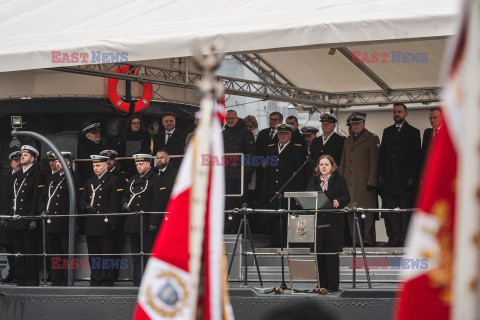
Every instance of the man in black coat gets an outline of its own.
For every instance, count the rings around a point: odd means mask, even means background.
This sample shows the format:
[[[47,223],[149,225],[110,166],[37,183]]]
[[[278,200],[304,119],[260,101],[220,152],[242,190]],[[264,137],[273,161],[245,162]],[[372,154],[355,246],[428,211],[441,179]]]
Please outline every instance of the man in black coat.
[[[275,209],[286,208],[287,201],[284,199],[280,202],[276,199],[269,201],[274,197],[306,160],[306,153],[305,149],[302,145],[291,142],[291,139],[293,127],[287,124],[281,124],[276,127],[278,134],[278,143],[268,145],[267,156],[270,162],[265,166],[264,187],[264,191],[267,196],[270,207]],[[265,217],[264,226],[268,233],[273,234],[273,246],[279,246],[280,240],[286,234],[287,217],[282,215],[281,218],[283,222],[283,230],[279,230],[279,216],[268,214],[263,217]],[[305,173],[303,169],[280,193],[291,191],[298,191],[305,190]],[[269,233],[268,228],[271,228]]]
[[[256,142],[256,155],[261,156],[266,156],[267,150],[269,145],[277,143],[278,139],[276,127],[277,125],[282,123],[283,119],[283,115],[279,112],[272,112],[269,116],[269,128],[264,129],[259,132]],[[263,178],[265,174],[262,166],[256,168],[257,173],[256,190],[260,195],[259,204],[260,207],[266,207],[269,205],[266,203],[267,199],[263,193],[264,187],[263,188],[264,182]]]
[[[78,159],[90,159],[90,155],[99,155],[102,150],[106,149],[106,145],[101,141],[101,132],[100,123],[94,123],[82,129],[82,132],[85,136],[79,144],[77,156]],[[82,162],[77,162],[78,165],[76,170],[79,175],[85,180],[89,178],[94,174],[92,168],[91,162],[87,161]]]
[[[414,203],[414,194],[415,186],[418,180],[421,154],[420,141],[420,131],[409,124],[405,120],[408,114],[406,106],[401,103],[393,105],[393,116],[395,124],[384,129],[382,140],[379,152],[378,167],[378,174],[379,186],[383,192],[383,207],[391,209],[398,207],[404,209],[413,207]],[[391,213],[384,216],[385,224],[389,241],[388,245],[393,246],[403,246],[406,235],[411,213]]]
[[[68,253],[69,217],[59,217],[55,218],[55,215],[65,215],[70,213],[70,202],[68,186],[64,168],[53,153],[53,158],[55,159],[57,172],[53,174],[50,180],[43,190],[40,197],[39,204],[39,210],[41,215],[49,216],[45,223],[46,248],[48,254],[56,253],[61,255],[57,257],[50,256],[48,260],[50,265],[49,275],[52,282],[52,286],[67,286],[67,279],[68,269],[62,267],[63,261],[68,258],[64,254]],[[68,169],[72,174],[78,199],[84,186],[80,184],[80,177],[74,172],[70,168],[72,157],[71,152],[62,151],[61,153],[68,165]]]
[[[150,162],[153,157],[147,154],[132,154],[136,167],[138,173],[130,178],[121,198],[123,212],[147,212],[151,211],[152,207],[155,173],[154,173]],[[141,231],[145,236],[148,234],[150,222],[150,215],[146,214],[138,215],[126,215],[125,222],[124,232],[130,237],[130,252],[136,254],[141,252],[148,253],[152,252],[152,247],[149,241],[143,241],[143,248],[141,248]],[[141,256],[137,255],[132,255],[133,267],[133,278],[134,286],[139,286],[142,275],[141,264],[141,259],[143,258],[145,267],[148,255]]]
[[[233,110],[226,111],[226,123],[223,131],[224,151],[225,154],[232,153],[242,153],[247,157],[251,157],[255,152],[255,142],[253,134],[244,127],[244,123],[237,118],[237,113]],[[242,165],[244,168],[244,179],[243,192],[246,192],[246,187],[250,182],[253,171],[251,166],[246,166],[242,163],[241,156],[229,155],[225,162],[225,181],[226,179],[225,190],[226,194],[238,194],[242,193],[241,178]],[[240,220],[240,215],[233,215],[225,218],[225,234],[237,233]],[[226,198],[225,207],[228,210],[241,207],[244,197],[232,196]]]
[[[307,155],[312,159],[311,154],[311,148],[313,140],[317,138],[317,134],[319,131],[318,129],[310,126],[306,126],[301,128],[302,136],[305,142]],[[306,184],[305,186],[307,187],[310,180],[313,175],[314,162],[310,161],[305,167]]]
[[[337,117],[333,114],[326,112],[321,115],[320,120],[322,124],[322,135],[312,141],[311,149],[311,156],[315,163],[317,162],[319,158],[323,155],[328,155],[332,156],[337,165],[340,166],[341,159],[345,140],[345,137],[340,135],[335,132],[336,124],[338,121]]]
[[[21,151],[14,151],[9,155],[10,163],[12,171],[7,173],[2,177],[1,186],[1,202],[0,206],[3,214],[9,212],[10,203],[10,199],[8,197],[9,192],[13,187],[13,178],[14,174],[22,168],[20,162],[21,155]],[[0,221],[0,245],[4,247],[7,253],[14,253],[11,233],[7,226],[8,222],[5,218]],[[7,256],[8,266],[9,264],[9,270],[7,275],[2,281],[2,283],[9,283],[14,281],[15,275],[15,258],[12,256]]]
[[[167,150],[170,156],[173,155],[182,155],[184,154],[186,139],[186,133],[180,129],[176,129],[176,121],[175,114],[168,112],[163,116],[162,120],[163,128],[153,137],[154,141],[154,150],[153,154],[156,154],[158,150]],[[171,164],[177,169],[179,169],[182,158],[173,158]]]
[[[120,169],[120,165],[118,164],[116,159],[118,155],[117,151],[110,149],[100,151],[100,155],[108,157],[107,164],[107,169],[110,174],[114,175],[119,178],[120,184],[120,188],[125,189],[128,181],[128,173],[125,171]],[[114,249],[113,253],[122,253],[124,242],[124,235],[123,231],[124,227],[124,220],[125,220],[123,216],[118,216],[118,229],[113,237],[115,242]],[[119,276],[119,269],[114,269],[114,280],[117,281]],[[113,258],[119,258],[122,256],[116,256]]]
[[[22,217],[38,215],[38,201],[44,184],[45,178],[36,165],[35,161],[39,154],[37,149],[29,145],[25,145],[21,147],[22,153],[20,162],[23,168],[16,172],[12,178],[14,180],[8,194],[9,211],[10,215],[18,215]],[[19,219],[8,221],[8,227],[12,235],[13,248],[15,253],[30,254],[36,254],[39,248],[38,244],[40,240],[39,231],[39,224],[37,220],[33,219]],[[37,257],[31,256],[22,256],[16,258],[15,265],[15,276],[18,286],[39,286],[39,281],[37,263]]]
[[[170,164],[169,166],[170,160],[167,150],[159,150],[156,155],[156,177],[153,182],[154,186],[154,192],[152,206],[152,212],[166,212],[167,207],[173,187],[177,173],[177,172]],[[152,214],[150,218],[150,228],[149,236],[152,241],[153,242],[164,218],[164,214]]]
[[[80,208],[83,213],[94,215],[85,218],[85,233],[87,240],[87,244],[88,252],[94,254],[100,254],[99,256],[90,256],[90,266],[91,270],[90,283],[91,286],[113,286],[115,278],[114,266],[112,264],[112,259],[107,256],[102,256],[103,253],[114,253],[116,246],[115,236],[120,228],[119,221],[119,217],[116,215],[109,216],[108,213],[119,213],[121,197],[124,190],[122,186],[123,184],[118,177],[108,172],[107,161],[109,157],[97,155],[91,155],[92,164],[95,175],[86,181],[80,203]]]
[[[432,128],[426,128],[423,135],[422,146],[422,169],[425,162],[428,152],[430,144],[438,135],[443,126],[442,109],[438,107],[437,107],[430,109],[429,120]]]
[[[306,147],[305,141],[302,136],[300,132],[299,127],[298,118],[294,116],[290,116],[286,118],[285,122],[286,124],[290,124],[293,128],[292,137],[291,141],[296,144],[301,144],[301,145]]]
[[[47,158],[49,166],[47,169],[45,179],[45,185],[48,185],[50,182],[54,174],[58,171],[56,165],[56,158],[55,154],[51,151],[48,151],[47,154]]]
[[[109,158],[107,161],[107,166],[110,173],[117,176],[119,178],[126,183],[128,179],[128,175],[126,171],[122,170],[116,159],[118,157],[118,153],[114,150],[110,149],[105,149],[107,150],[102,150],[99,154],[103,156],[107,156]]]

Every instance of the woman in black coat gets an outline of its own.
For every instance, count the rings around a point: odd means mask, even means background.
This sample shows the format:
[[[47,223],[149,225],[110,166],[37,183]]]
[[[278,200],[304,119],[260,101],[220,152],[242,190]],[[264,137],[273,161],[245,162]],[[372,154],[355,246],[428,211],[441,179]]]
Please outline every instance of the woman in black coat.
[[[151,154],[150,147],[150,135],[147,131],[143,122],[140,116],[134,115],[128,121],[125,127],[124,134],[124,139],[127,141],[140,141],[141,143],[140,150],[135,150],[134,153],[142,153]],[[131,156],[128,153],[127,156]]]
[[[330,155],[325,155],[320,157],[314,169],[314,176],[310,181],[308,187],[308,191],[323,191],[328,198],[332,201],[334,208],[344,208],[350,201],[350,197],[345,179],[338,172],[336,163]],[[317,228],[317,253],[328,252],[341,252],[343,249],[344,227],[344,213],[319,213],[317,217],[317,225],[322,225],[327,224],[331,226],[324,228]],[[338,291],[339,287],[339,254],[334,255],[317,255],[318,274],[320,282],[320,287],[332,291]]]

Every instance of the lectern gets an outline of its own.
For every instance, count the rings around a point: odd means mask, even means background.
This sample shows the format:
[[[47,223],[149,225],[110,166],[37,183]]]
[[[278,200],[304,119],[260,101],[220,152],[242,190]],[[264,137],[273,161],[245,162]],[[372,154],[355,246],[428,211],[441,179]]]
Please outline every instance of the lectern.
[[[317,228],[323,228],[330,225],[321,225],[317,226],[318,212],[298,215],[289,213],[287,231],[287,257],[289,268],[290,281],[292,292],[294,294],[293,283],[294,279],[302,280],[309,279],[316,279],[318,288],[320,287],[316,255],[317,251],[316,244]],[[314,210],[332,208],[333,204],[323,192],[313,191],[306,191],[304,192],[285,192],[284,197],[288,198],[288,210],[290,210],[292,200],[296,202],[302,209],[309,210]],[[313,254],[289,255],[292,247],[313,249]]]

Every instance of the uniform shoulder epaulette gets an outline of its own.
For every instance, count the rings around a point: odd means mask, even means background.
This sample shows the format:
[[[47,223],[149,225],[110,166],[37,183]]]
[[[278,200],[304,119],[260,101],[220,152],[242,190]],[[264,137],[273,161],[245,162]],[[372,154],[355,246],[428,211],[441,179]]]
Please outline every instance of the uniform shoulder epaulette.
[[[295,146],[302,147],[302,145],[300,144],[294,144]]]
[[[267,146],[269,147],[274,146],[276,144],[271,144],[269,145]]]

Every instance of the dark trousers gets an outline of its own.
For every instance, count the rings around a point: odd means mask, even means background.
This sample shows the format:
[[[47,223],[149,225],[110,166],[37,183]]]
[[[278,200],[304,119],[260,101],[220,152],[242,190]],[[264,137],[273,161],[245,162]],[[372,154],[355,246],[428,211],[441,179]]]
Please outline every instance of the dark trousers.
[[[385,223],[390,225],[391,239],[389,236],[389,240],[392,246],[403,246],[405,241],[406,236],[408,229],[409,221],[410,223],[411,212],[407,213],[403,212],[401,213],[388,213],[386,218]],[[403,196],[386,194],[384,198],[385,202],[384,207],[391,209],[397,208],[405,209],[412,208],[413,204],[413,196]]]
[[[114,251],[111,253],[122,253],[124,242],[124,236],[123,232],[119,231],[123,229],[123,227],[122,227],[118,229],[120,230],[116,230],[114,236],[113,234],[114,246]],[[114,281],[117,281],[119,277],[119,270],[121,269],[113,269],[112,271],[113,273]],[[120,256],[113,256],[114,259],[120,259],[123,257],[119,255]]]
[[[319,280],[321,288],[325,288],[329,291],[338,291],[340,278],[339,271],[339,255],[337,254],[335,255],[317,255],[317,263]]]
[[[357,215],[360,227],[361,235],[364,246],[374,246],[376,241],[375,221],[374,218],[373,213],[365,213],[365,219],[361,218],[362,213],[358,211]],[[350,231],[351,236],[353,242],[353,234],[356,230],[353,224],[354,219],[353,214],[348,214],[348,220]],[[359,236],[358,233],[355,237],[357,246],[359,245]]]
[[[109,253],[114,253],[116,243],[114,237],[110,236],[86,236],[88,252],[91,255],[89,260],[90,262],[91,273],[90,280],[90,286],[114,286],[114,273],[112,268],[108,263],[104,263],[108,266],[108,268],[103,268],[103,263],[101,262],[105,259],[112,259],[112,256],[102,256],[102,254]]]
[[[153,243],[151,239],[154,238],[148,234],[150,233],[144,233],[143,251],[145,254],[143,257],[139,255],[132,255],[133,269],[133,278],[134,286],[139,286],[141,279],[142,275],[141,264],[142,257],[144,261],[144,267],[145,267],[150,254],[152,250],[152,245]],[[130,239],[131,253],[139,253],[141,248],[140,233],[128,233]]]
[[[282,244],[286,248],[288,219],[286,214],[268,213],[263,213],[259,216],[262,218],[263,230],[264,234],[272,236],[272,242],[271,247],[279,248]],[[282,208],[285,209],[288,207],[287,199],[283,198],[280,204],[276,199],[271,203],[269,203],[268,209],[272,209],[277,210]],[[297,209],[292,201],[291,205],[292,205],[291,209]]]
[[[18,286],[38,286],[39,284],[38,263],[37,265],[38,258],[35,256],[22,256],[15,258],[15,276]],[[11,230],[13,247],[14,253],[31,254],[36,254],[38,251],[39,238],[37,230],[16,230]]]
[[[58,258],[54,256],[49,256],[49,272],[50,278],[52,282],[52,286],[67,286],[68,282],[67,283],[68,269],[61,267],[59,268],[57,263],[55,263],[51,260],[57,260],[59,257],[61,260],[69,258],[64,254],[68,254],[68,234],[46,233],[46,248],[48,254],[59,254]],[[59,265],[62,266],[62,264]]]

